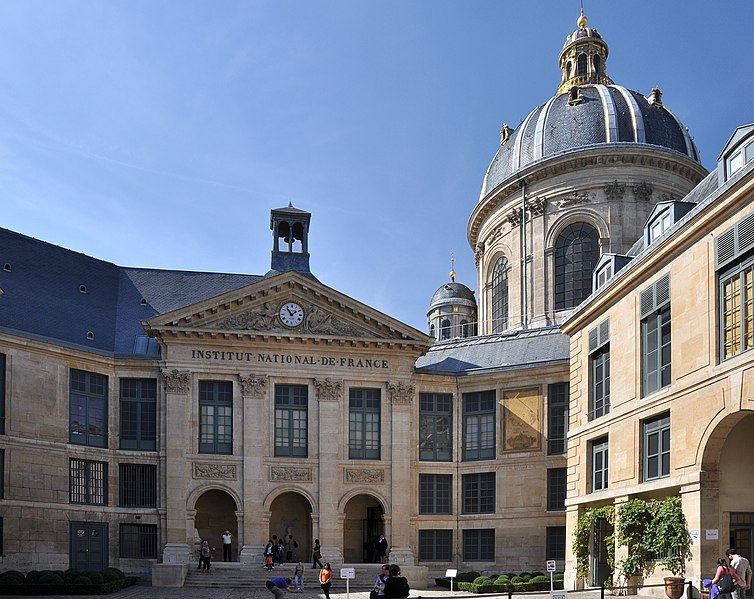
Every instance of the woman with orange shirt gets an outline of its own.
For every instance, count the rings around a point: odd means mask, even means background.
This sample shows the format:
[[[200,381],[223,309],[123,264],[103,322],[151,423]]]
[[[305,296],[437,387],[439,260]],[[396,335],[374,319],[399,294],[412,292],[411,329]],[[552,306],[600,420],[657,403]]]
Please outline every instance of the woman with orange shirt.
[[[319,580],[321,588],[324,594],[326,599],[330,599],[330,595],[329,593],[331,585],[331,566],[329,562],[326,562],[319,574]]]

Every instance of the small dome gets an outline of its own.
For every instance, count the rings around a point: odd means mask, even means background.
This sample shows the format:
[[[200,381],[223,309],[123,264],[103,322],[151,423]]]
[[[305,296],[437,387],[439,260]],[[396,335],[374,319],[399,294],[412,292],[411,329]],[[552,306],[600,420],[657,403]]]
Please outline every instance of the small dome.
[[[430,310],[442,305],[457,304],[476,306],[476,300],[473,292],[466,286],[460,283],[451,282],[443,285],[433,294],[430,304]]]

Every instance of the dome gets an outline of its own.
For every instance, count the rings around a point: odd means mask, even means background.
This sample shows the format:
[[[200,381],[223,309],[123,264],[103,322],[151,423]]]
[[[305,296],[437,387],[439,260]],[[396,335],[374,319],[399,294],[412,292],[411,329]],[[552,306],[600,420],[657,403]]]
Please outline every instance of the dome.
[[[582,14],[578,22],[579,28],[567,38],[559,57],[562,79],[555,96],[533,110],[515,130],[504,124],[501,134],[500,146],[486,173],[481,194],[482,198],[515,173],[529,165],[556,155],[598,144],[619,144],[633,147],[660,147],[680,154],[700,164],[698,152],[686,128],[662,102],[662,94],[658,88],[653,89],[649,97],[613,83],[604,68],[609,48],[595,28],[586,27],[586,19]]]
[[[433,295],[430,304],[430,311],[435,308],[442,305],[463,305],[476,306],[476,299],[473,292],[466,286],[460,283],[453,282],[442,285]]]

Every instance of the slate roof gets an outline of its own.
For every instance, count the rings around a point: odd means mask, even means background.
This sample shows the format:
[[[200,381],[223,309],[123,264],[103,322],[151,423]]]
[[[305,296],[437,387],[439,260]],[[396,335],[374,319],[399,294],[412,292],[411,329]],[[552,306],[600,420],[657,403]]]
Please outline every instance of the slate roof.
[[[464,375],[499,369],[521,368],[560,362],[567,363],[569,359],[569,338],[556,327],[517,331],[457,340],[433,345],[428,352],[416,361],[416,372],[432,374]]]
[[[44,339],[60,345],[77,347],[98,353],[136,357],[154,357],[158,348],[154,340],[146,338],[141,324],[142,320],[234,290],[260,280],[262,276],[122,267],[5,229],[0,230],[0,330],[27,337]],[[86,338],[89,332],[93,333],[93,339]]]
[[[482,190],[482,196],[492,190],[515,173],[529,165],[556,155],[598,144],[619,144],[633,147],[658,146],[680,153],[699,163],[700,158],[696,147],[682,124],[665,105],[652,104],[640,93],[618,85],[594,85],[580,86],[581,102],[574,105],[569,104],[569,93],[561,93],[534,109],[512,133],[506,143],[500,147],[488,168]]]

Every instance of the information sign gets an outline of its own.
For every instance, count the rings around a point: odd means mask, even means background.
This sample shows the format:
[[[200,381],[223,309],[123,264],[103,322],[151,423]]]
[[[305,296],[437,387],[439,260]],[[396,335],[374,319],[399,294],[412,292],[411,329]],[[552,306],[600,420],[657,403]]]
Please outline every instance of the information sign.
[[[355,577],[355,568],[341,568],[340,571],[340,578],[343,579],[354,579]]]
[[[549,572],[555,572],[556,570],[556,564],[555,560],[547,560],[546,563],[546,571]]]

